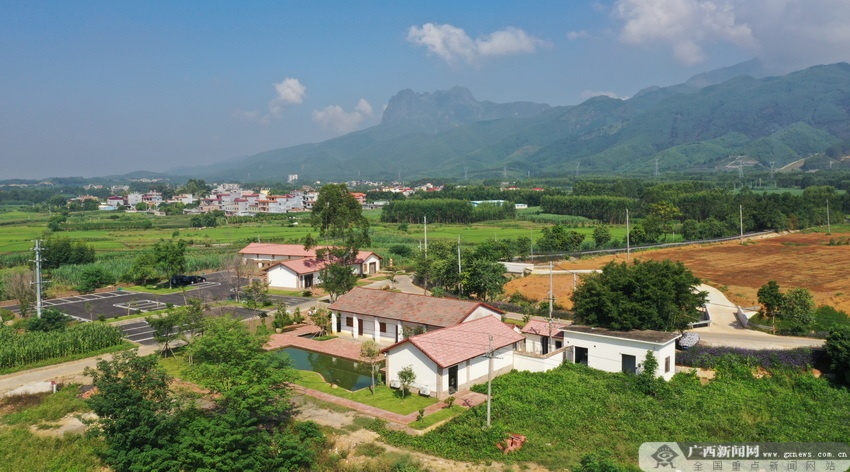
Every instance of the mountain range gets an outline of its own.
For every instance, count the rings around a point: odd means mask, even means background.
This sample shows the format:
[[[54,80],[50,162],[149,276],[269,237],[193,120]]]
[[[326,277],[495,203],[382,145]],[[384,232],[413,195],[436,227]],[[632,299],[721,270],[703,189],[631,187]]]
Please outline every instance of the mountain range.
[[[426,94],[404,89],[389,100],[379,125],[322,142],[277,149],[208,166],[176,169],[168,173],[205,178],[251,181],[276,180],[296,173],[303,180],[356,179],[410,179],[420,177],[475,177],[556,175],[576,172],[617,173],[650,173],[656,168],[675,171],[696,170],[712,171],[740,165],[781,168],[850,139],[850,65],[845,63],[817,66],[782,76],[766,77],[759,61],[755,60],[695,76],[680,85],[647,88],[627,99],[598,96],[574,106],[552,106],[532,102],[497,103],[476,100],[470,91],[461,87]]]

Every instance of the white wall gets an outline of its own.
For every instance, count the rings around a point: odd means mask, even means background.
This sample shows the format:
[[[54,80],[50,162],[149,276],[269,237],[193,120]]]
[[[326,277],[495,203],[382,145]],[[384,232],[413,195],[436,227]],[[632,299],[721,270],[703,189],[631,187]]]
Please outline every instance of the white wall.
[[[408,366],[412,366],[416,378],[412,387],[418,389],[424,386],[428,386],[431,391],[432,395],[436,395],[438,377],[436,364],[414,346],[408,342],[391,349],[387,354],[387,382],[398,379],[398,372],[402,369]]]
[[[546,356],[539,356],[531,355],[521,352],[514,352],[514,369],[521,371],[540,372],[548,371],[559,366],[565,361],[567,350],[561,350],[553,352]]]
[[[463,320],[463,322],[471,321],[482,318],[486,316],[493,316],[501,320],[501,315],[498,313],[490,309],[483,306],[478,306],[468,317]]]
[[[297,274],[281,266],[277,266],[267,271],[267,280],[270,287],[291,288],[299,288],[299,278]]]
[[[671,341],[664,346],[652,343],[627,339],[596,336],[589,334],[564,331],[564,346],[583,347],[588,349],[588,366],[594,368],[609,372],[622,372],[622,354],[635,356],[639,373],[648,350],[653,352],[659,364],[655,374],[669,380],[675,374],[675,341]],[[666,357],[670,357],[670,370],[665,372],[665,361]]]

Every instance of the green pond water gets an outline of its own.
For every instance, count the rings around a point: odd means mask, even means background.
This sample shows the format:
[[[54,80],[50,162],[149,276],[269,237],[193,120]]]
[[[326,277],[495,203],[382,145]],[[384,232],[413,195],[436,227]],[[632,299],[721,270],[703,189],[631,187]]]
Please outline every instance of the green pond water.
[[[274,352],[277,355],[290,357],[294,368],[301,370],[317,372],[327,381],[335,384],[342,388],[353,391],[371,386],[370,367],[368,363],[357,362],[347,359],[293,347],[289,347]],[[376,371],[376,382],[380,381],[380,373]]]

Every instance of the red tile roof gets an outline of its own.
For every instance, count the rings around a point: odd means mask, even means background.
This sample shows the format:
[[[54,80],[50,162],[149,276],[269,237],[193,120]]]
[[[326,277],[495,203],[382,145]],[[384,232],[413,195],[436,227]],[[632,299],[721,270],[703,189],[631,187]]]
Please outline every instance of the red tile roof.
[[[264,271],[268,271],[278,266],[283,266],[288,268],[298,274],[306,274],[318,272],[323,269],[328,265],[329,261],[325,260],[320,260],[313,258],[302,258],[293,260],[280,261],[265,268]],[[368,251],[359,251],[357,258],[354,262],[356,264],[361,264],[369,257],[373,255],[379,258],[381,257],[376,254]]]
[[[548,320],[538,320],[532,319],[522,328],[522,332],[528,334],[533,334],[545,336],[549,336],[549,324]],[[572,322],[553,321],[551,331],[553,335],[560,333],[560,330],[569,326]]]
[[[304,257],[316,257],[316,249],[305,250],[303,245],[293,244],[254,243],[250,244],[238,252],[241,254],[255,254],[277,256]]]
[[[398,320],[434,326],[445,327],[452,326],[463,322],[473,311],[482,306],[497,314],[503,313],[502,311],[480,302],[450,299],[364,288],[355,288],[346,294],[339,297],[336,302],[329,307],[331,310]]]
[[[495,317],[487,316],[476,320],[414,336],[386,348],[381,352],[387,352],[395,347],[408,342],[412,344],[440,367],[444,368],[452,366],[464,361],[486,354],[490,348],[496,350],[523,340],[521,335]],[[490,343],[490,336],[494,337]]]

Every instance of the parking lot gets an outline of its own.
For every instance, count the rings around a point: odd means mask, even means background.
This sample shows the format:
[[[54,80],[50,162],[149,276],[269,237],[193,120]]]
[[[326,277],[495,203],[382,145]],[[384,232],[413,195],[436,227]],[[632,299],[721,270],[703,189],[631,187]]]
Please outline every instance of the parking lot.
[[[226,300],[232,295],[227,282],[228,272],[218,272],[207,275],[207,281],[183,287],[175,293],[161,294],[128,291],[120,289],[116,291],[45,300],[42,306],[56,309],[80,321],[95,321],[103,318],[108,319],[164,309],[168,306],[184,306],[189,298],[197,298],[207,303]],[[136,322],[125,324],[120,327],[131,341],[154,344],[150,330],[144,319]],[[226,307],[226,309],[216,308],[210,311],[210,315],[220,315],[225,311],[243,319],[255,316],[260,312],[238,307]],[[290,307],[315,301],[311,298],[271,295],[269,297],[273,304],[283,303]],[[18,313],[18,306],[11,306],[6,308]]]

